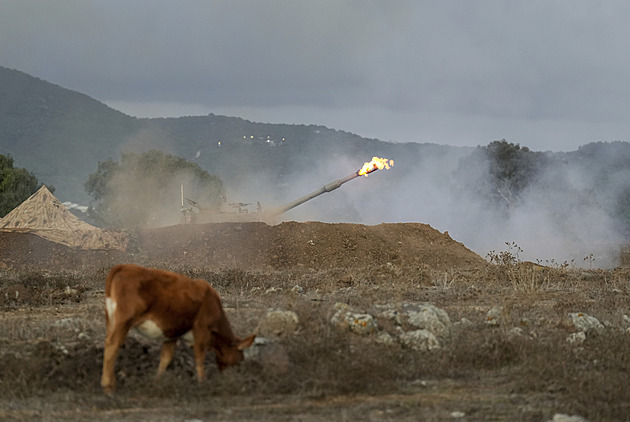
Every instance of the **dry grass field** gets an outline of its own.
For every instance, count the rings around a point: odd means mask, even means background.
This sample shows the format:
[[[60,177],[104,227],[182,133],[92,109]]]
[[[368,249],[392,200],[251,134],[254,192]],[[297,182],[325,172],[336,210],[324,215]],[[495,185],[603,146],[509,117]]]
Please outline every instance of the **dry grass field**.
[[[213,421],[217,420],[318,421],[492,420],[549,421],[557,414],[578,415],[590,421],[622,421],[630,417],[630,269],[580,269],[565,265],[544,266],[516,261],[508,250],[489,263],[446,235],[418,223],[371,226],[312,223],[284,223],[274,227],[252,223],[178,227],[135,233],[133,248],[127,253],[71,250],[28,234],[0,235],[0,420],[85,421]],[[179,343],[174,360],[162,379],[155,381],[160,345],[133,333],[126,339],[117,364],[118,392],[110,398],[99,387],[104,335],[104,281],[111,264],[130,261],[208,280],[220,293],[232,324],[239,336],[257,332],[261,340],[244,363],[219,374],[212,356],[207,356],[208,382],[196,384],[192,349]],[[448,331],[435,347],[422,349],[400,339],[411,330],[407,322],[385,317],[381,309],[397,309],[430,304],[448,313]],[[377,328],[366,333],[332,322],[340,303],[361,315],[373,315]],[[293,325],[270,320],[269,310],[291,311],[298,318]],[[592,328],[579,325],[586,319],[600,322]]]

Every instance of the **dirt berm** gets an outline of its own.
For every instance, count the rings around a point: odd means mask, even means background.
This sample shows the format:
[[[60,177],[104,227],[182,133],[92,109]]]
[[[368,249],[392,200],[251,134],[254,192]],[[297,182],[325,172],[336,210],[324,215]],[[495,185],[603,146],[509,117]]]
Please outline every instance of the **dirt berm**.
[[[158,263],[163,266],[209,268],[274,269],[302,268],[307,269],[350,268],[391,263],[398,266],[421,265],[437,270],[457,269],[486,264],[485,260],[445,233],[441,233],[428,225],[416,223],[395,223],[370,226],[344,223],[335,224],[315,222],[286,222],[272,226],[262,223],[228,223],[193,225],[179,225],[155,229],[144,229],[131,234],[132,242],[127,252],[97,250],[87,251],[68,248],[29,234],[0,233],[0,266],[20,268],[25,266],[58,269],[63,266],[77,268],[95,265],[108,265],[123,262]]]

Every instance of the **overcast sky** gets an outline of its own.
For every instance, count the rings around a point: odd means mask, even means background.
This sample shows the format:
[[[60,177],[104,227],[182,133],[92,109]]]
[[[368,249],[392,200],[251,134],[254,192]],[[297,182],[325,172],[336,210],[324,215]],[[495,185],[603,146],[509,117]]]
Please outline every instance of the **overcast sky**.
[[[592,141],[630,141],[630,2],[626,0],[506,1],[326,0],[172,1],[0,0],[0,65],[19,70],[88,95],[126,113],[142,117],[224,114],[261,122],[318,124],[388,141],[476,146],[502,138],[538,150],[568,151]]]

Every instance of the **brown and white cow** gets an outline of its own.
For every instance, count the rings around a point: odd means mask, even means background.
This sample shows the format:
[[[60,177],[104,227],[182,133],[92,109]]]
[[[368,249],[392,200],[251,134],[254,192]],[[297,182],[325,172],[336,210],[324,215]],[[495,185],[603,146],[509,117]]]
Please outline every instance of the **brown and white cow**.
[[[108,275],[105,288],[106,322],[107,333],[105,343],[101,384],[105,392],[110,393],[115,390],[115,362],[119,350],[129,330],[134,327],[148,337],[163,341],[157,377],[164,372],[172,359],[177,339],[182,338],[193,346],[198,379],[200,383],[205,379],[204,362],[206,352],[209,348],[215,353],[218,366],[220,370],[243,361],[243,349],[252,345],[255,335],[242,339],[235,336],[223,309],[218,293],[205,280],[193,279],[172,272],[146,268],[130,264],[114,266]]]

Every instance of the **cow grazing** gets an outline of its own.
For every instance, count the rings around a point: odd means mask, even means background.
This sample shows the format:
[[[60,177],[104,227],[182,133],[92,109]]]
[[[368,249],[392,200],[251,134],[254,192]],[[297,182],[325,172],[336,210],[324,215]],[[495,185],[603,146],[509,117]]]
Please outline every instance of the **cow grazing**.
[[[235,336],[223,309],[218,293],[204,280],[195,280],[182,275],[167,271],[144,268],[136,265],[126,264],[113,267],[108,275],[105,288],[106,322],[106,335],[101,383],[105,392],[112,393],[115,389],[115,362],[120,348],[129,330],[134,327],[147,337],[163,341],[157,377],[164,372],[172,359],[177,339],[182,338],[193,346],[198,380],[205,380],[204,361],[206,352],[209,348],[215,353],[218,366],[220,370],[243,361],[243,349],[252,345],[255,335],[242,339]]]

